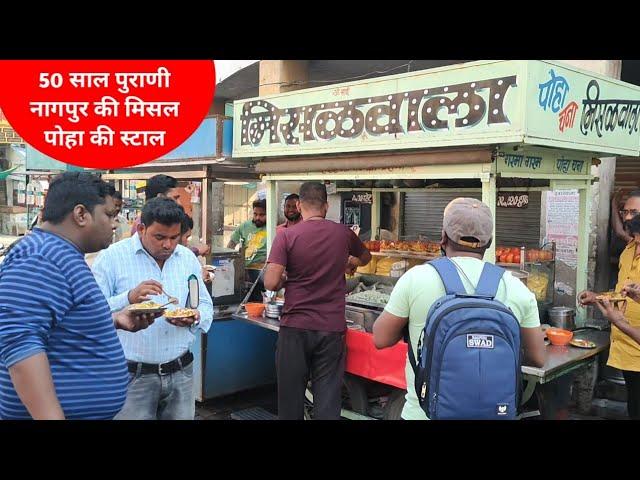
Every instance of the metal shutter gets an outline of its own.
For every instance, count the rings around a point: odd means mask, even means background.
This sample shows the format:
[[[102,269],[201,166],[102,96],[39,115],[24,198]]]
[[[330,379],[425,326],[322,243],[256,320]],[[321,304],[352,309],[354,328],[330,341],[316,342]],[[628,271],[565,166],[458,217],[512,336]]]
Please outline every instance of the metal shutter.
[[[640,160],[636,157],[616,157],[615,182],[615,187],[618,188],[631,189],[640,188]]]
[[[455,191],[413,192],[404,194],[404,212],[403,235],[407,237],[413,237],[419,234],[423,235],[434,241],[440,240],[442,227],[442,217],[444,209],[449,202],[462,194]],[[524,245],[530,248],[535,248],[539,246],[541,213],[541,192],[529,192],[529,206],[525,209],[497,208],[497,245],[514,246]],[[475,193],[465,193],[462,195],[481,200],[481,192]]]

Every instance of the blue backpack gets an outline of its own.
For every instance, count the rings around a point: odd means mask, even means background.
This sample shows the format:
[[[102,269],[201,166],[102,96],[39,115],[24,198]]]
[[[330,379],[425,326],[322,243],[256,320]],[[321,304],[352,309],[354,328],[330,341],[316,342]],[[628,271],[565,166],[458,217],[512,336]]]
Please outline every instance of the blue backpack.
[[[495,299],[499,284],[505,270],[490,263],[485,263],[474,295],[467,294],[453,262],[445,257],[430,262],[442,279],[447,294],[432,305],[417,346],[418,357],[417,362],[409,343],[409,358],[415,373],[415,387],[420,405],[430,419],[516,419],[522,389],[521,374],[520,325],[512,311],[502,303]]]

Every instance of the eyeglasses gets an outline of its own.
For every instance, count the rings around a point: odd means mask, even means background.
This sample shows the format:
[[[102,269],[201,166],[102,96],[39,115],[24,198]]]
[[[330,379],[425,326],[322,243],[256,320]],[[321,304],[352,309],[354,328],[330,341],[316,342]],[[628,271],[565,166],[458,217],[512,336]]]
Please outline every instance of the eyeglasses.
[[[638,210],[633,209],[631,210],[626,210],[622,209],[624,210],[619,210],[619,214],[623,217],[630,215],[636,217],[639,213],[640,215],[640,211]]]

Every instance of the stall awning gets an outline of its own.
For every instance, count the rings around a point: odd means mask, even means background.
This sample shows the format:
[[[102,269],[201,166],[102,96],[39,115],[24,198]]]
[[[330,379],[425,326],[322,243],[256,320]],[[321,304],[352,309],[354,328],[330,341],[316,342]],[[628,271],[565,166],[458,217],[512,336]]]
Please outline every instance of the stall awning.
[[[0,171],[0,180],[4,180],[13,172],[19,168],[20,167],[16,166],[4,171]]]
[[[256,164],[256,172],[261,174],[300,173],[312,171],[356,170],[375,169],[437,165],[452,165],[486,163],[491,163],[493,152],[492,148],[472,149],[458,149],[430,150],[426,152],[407,153],[403,152],[380,154],[361,154],[336,156],[296,157],[290,157],[271,160],[266,159]]]

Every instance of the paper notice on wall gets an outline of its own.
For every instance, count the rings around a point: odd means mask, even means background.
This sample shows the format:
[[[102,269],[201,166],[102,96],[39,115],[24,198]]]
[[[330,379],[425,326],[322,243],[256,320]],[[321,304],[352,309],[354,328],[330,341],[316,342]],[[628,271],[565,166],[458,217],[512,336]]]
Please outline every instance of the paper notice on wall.
[[[556,243],[556,259],[561,261],[573,268],[577,268],[577,254],[578,238],[579,216],[579,194],[577,190],[561,190],[547,193],[546,223],[547,241]]]
[[[226,296],[235,294],[235,272],[233,260],[229,259],[214,259],[211,264],[216,267],[215,273],[215,277],[212,283],[212,294],[213,298]]]

